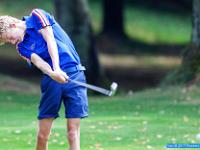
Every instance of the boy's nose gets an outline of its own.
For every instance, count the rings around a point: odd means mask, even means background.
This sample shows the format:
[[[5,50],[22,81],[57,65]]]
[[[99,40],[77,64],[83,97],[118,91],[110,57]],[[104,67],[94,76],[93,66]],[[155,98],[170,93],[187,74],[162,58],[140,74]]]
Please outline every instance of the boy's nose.
[[[12,39],[11,44],[15,44],[15,40],[14,42]]]
[[[16,45],[16,40],[10,40],[10,43],[14,45],[15,43]]]

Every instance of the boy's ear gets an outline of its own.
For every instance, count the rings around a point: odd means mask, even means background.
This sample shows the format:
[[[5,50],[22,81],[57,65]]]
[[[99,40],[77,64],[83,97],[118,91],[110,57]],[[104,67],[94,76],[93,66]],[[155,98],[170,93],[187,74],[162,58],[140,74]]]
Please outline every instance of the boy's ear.
[[[8,26],[11,28],[16,28],[16,24],[13,23]]]

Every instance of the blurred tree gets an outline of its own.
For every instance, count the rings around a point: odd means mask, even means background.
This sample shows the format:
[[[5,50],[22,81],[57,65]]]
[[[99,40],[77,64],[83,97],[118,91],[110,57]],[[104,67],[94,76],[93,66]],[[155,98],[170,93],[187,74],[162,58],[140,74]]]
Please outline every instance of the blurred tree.
[[[192,30],[193,28],[192,33],[192,45],[198,48],[200,48],[200,1],[198,0],[193,0],[193,18],[192,22],[193,20],[192,24],[193,26]]]
[[[103,34],[105,34],[117,36],[123,36],[124,34],[124,19],[123,15],[124,5],[124,1],[122,0],[103,0],[103,16],[104,14],[103,21]]]
[[[192,34],[191,45],[186,48],[183,55],[182,65],[178,71],[176,75],[175,81],[177,79],[184,82],[188,82],[189,85],[194,84],[192,83],[199,82],[200,80],[200,1],[198,0],[193,0],[193,4],[192,19]]]
[[[89,82],[96,83],[98,82],[100,74],[100,66],[98,58],[98,53],[95,44],[95,38],[93,34],[90,17],[89,16],[89,12],[88,7],[87,0],[54,0],[55,3],[56,17],[58,21],[66,32],[67,32],[72,39],[73,42],[81,58],[81,60],[82,64],[86,66],[87,70],[86,71],[86,75]]]

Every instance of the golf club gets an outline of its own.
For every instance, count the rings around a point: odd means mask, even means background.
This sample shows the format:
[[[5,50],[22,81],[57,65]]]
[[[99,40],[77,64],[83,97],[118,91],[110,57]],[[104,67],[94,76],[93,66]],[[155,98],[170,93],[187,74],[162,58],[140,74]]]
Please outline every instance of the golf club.
[[[74,80],[70,79],[67,80],[70,82],[72,82],[79,85],[83,86],[87,88],[98,92],[108,96],[113,96],[116,92],[118,85],[116,82],[113,82],[110,87],[110,90],[105,89],[94,85],[89,84]]]

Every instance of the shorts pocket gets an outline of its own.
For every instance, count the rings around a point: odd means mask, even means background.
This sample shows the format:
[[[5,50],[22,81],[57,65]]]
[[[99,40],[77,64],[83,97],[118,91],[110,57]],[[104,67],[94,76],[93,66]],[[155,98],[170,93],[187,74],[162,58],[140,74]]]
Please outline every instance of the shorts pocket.
[[[45,75],[42,79],[40,84],[41,90],[42,93],[46,91],[47,88],[50,83],[51,80],[52,82],[52,79],[50,77],[46,76]]]

